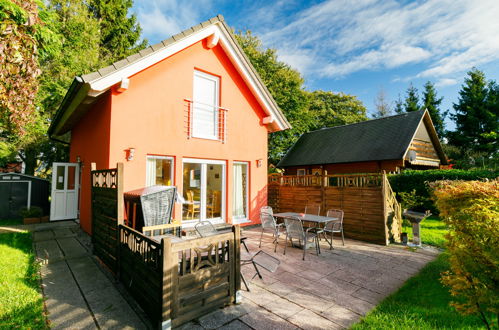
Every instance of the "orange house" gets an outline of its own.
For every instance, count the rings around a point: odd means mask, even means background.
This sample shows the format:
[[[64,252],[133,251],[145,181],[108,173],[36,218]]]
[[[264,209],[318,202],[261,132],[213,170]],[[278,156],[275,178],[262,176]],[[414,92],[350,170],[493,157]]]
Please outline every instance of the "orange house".
[[[258,209],[267,203],[267,139],[268,133],[290,128],[289,124],[233,36],[230,29],[220,15],[95,72],[75,78],[49,130],[51,137],[60,139],[70,136],[70,162],[81,162],[81,180],[79,205],[81,225],[86,232],[91,232],[90,177],[90,164],[95,162],[98,170],[115,167],[117,162],[124,162],[124,192],[151,185],[175,185],[186,201],[175,204],[174,219],[181,219],[185,226],[206,219],[218,224],[222,222],[248,224],[259,223]]]

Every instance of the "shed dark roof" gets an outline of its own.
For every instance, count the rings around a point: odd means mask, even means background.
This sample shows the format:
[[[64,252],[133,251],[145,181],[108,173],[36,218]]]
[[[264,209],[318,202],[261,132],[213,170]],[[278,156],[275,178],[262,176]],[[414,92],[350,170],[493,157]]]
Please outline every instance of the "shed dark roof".
[[[303,134],[279,163],[279,167],[306,165],[314,165],[371,161],[402,159],[426,111],[413,112],[361,122],[353,124],[321,129]]]

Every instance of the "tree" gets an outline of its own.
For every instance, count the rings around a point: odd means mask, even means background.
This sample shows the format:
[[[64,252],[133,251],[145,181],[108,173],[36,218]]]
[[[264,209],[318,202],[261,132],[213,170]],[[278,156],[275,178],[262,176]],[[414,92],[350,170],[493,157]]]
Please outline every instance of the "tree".
[[[383,117],[390,116],[392,112],[384,89],[380,88],[374,102],[375,102],[376,111],[377,112],[373,114],[373,118],[379,118]]]
[[[284,156],[287,151],[302,134],[308,131],[311,119],[308,110],[309,97],[307,93],[303,88],[304,81],[299,72],[293,69],[285,63],[278,60],[276,50],[272,49],[263,49],[261,42],[256,36],[252,35],[250,31],[235,33],[236,39],[248,57],[278,105],[284,112],[288,120],[293,128],[269,134],[269,154],[268,159],[270,164],[276,164]]]
[[[135,14],[129,14],[129,11],[133,4],[133,0],[117,0],[113,1],[99,0],[90,0],[89,5],[89,9],[95,19],[99,22],[100,34],[100,61],[107,64],[120,60],[145,48],[148,44],[147,40],[140,40],[141,36],[141,28],[138,22]]]
[[[418,111],[420,110],[419,100],[418,91],[411,83],[406,92],[406,96],[404,104],[404,108],[405,112],[409,112]]]
[[[423,100],[423,104],[422,108],[427,109],[429,113],[437,133],[440,138],[444,137],[445,133],[445,128],[444,119],[439,108],[443,98],[438,98],[437,93],[433,84],[429,81],[424,85]]]
[[[367,120],[366,109],[362,102],[354,96],[341,93],[336,93],[325,91],[315,91],[311,93],[311,100],[309,108],[309,113],[312,119],[310,125],[309,130],[315,130],[326,127],[331,127],[359,122]]]
[[[34,1],[6,0],[0,0],[0,32],[2,39],[0,51],[0,162],[4,162],[15,157],[18,150],[32,141],[36,138],[37,127],[39,117],[37,113],[35,101],[39,86],[38,78],[40,74],[39,59],[49,55],[53,50],[51,44],[57,42],[51,31],[44,26],[43,15],[39,10],[39,6],[43,9],[43,4]]]
[[[499,129],[498,114],[499,116],[499,89],[496,83],[491,81],[487,83],[484,73],[475,68],[470,71],[459,93],[459,97],[458,102],[453,105],[455,113],[450,116],[456,123],[456,130],[449,133],[449,137],[450,143],[458,147],[472,150],[476,152],[482,152],[491,157],[498,154],[498,138],[497,133]]]
[[[400,95],[399,93],[398,98],[395,102],[394,108],[394,112],[397,114],[401,114],[404,113],[404,104]]]

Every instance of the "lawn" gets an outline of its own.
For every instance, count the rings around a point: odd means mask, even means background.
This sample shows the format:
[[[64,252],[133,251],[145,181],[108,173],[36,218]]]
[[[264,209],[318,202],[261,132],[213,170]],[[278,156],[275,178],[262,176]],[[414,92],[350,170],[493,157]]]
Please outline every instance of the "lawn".
[[[23,223],[22,219],[0,219],[0,227],[3,226],[17,225],[21,225]]]
[[[419,274],[410,279],[395,293],[383,301],[363,319],[351,328],[356,330],[363,329],[486,329],[477,316],[463,316],[448,304],[452,299],[447,288],[440,283],[439,279],[442,272],[448,270],[449,266],[446,253],[442,253],[436,260],[426,265]]]
[[[32,249],[32,241],[31,234],[27,232],[18,232],[14,233],[4,233],[0,234],[0,329],[18,328],[29,329],[48,329],[43,308],[43,301],[39,285],[39,274],[38,269]]]
[[[435,216],[431,216],[421,222],[421,233],[422,243],[434,246],[441,248],[445,248],[445,241],[444,234],[447,233],[447,228],[445,224],[441,221],[439,217]],[[408,226],[403,226],[403,232],[407,232],[411,241],[412,237],[412,226],[410,225]]]

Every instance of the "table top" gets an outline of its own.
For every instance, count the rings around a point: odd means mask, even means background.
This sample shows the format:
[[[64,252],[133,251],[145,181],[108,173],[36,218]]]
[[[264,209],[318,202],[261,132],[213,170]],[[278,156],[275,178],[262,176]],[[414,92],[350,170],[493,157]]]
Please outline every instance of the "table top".
[[[291,217],[297,217],[304,221],[320,223],[325,223],[333,221],[339,221],[339,218],[335,217],[320,216],[316,215],[300,213],[292,212],[284,212],[280,213],[274,213],[273,216],[276,217],[282,218]]]

